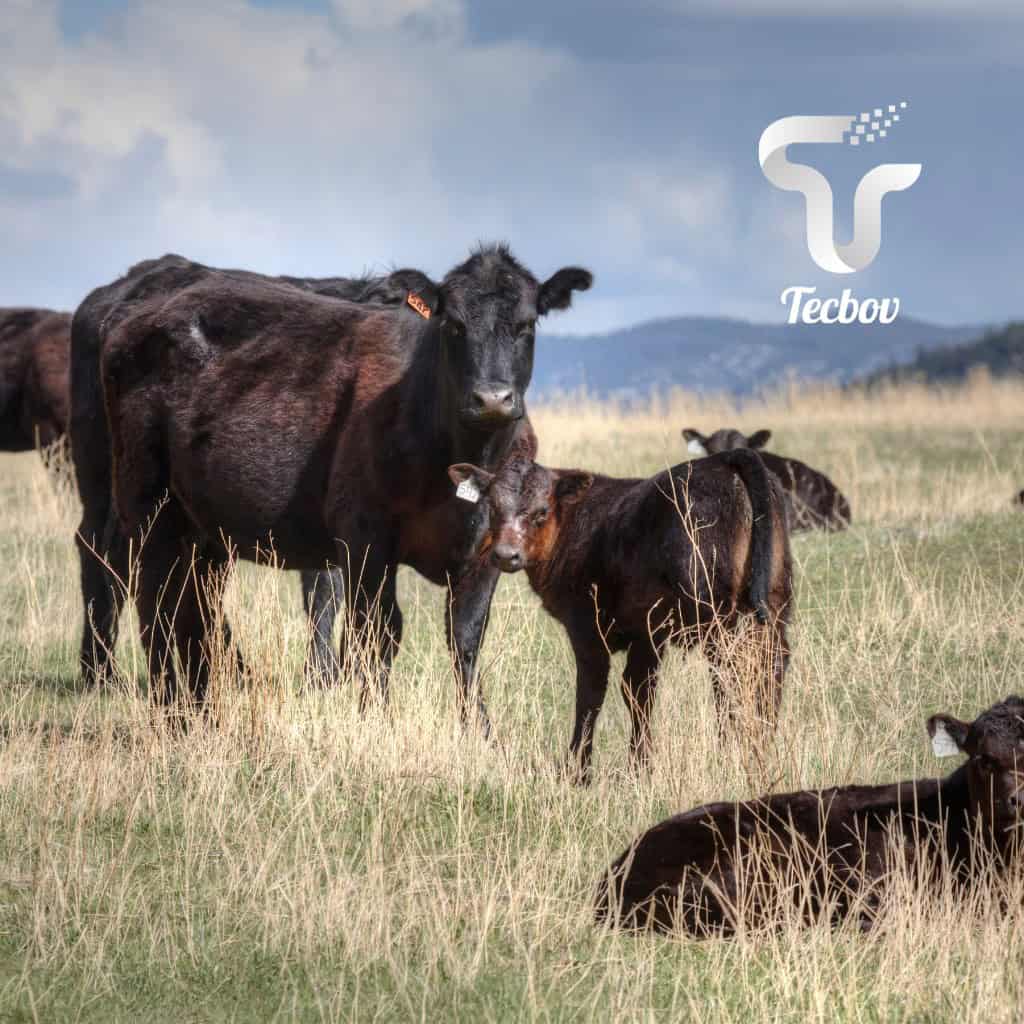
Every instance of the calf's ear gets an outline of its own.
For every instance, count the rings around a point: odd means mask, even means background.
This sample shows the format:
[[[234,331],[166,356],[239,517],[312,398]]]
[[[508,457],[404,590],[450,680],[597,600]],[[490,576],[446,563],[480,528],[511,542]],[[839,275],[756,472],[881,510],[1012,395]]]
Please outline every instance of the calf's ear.
[[[486,493],[494,479],[494,474],[473,465],[464,463],[451,465],[448,469],[448,475],[456,487],[456,496],[471,503],[476,503],[482,495]]]
[[[939,714],[929,718],[927,722],[927,729],[932,742],[933,753],[940,758],[954,756],[965,752],[965,745],[970,728],[970,724],[944,714]]]
[[[707,455],[707,438],[696,430],[689,428],[682,429],[682,434],[687,443],[687,449],[689,453],[696,455]]]
[[[567,471],[559,475],[555,487],[554,494],[556,502],[570,504],[574,503],[580,500],[593,483],[593,478],[592,474],[576,471]]]
[[[759,430],[748,437],[747,442],[748,447],[752,449],[759,449],[764,447],[771,438],[771,430]]]
[[[539,286],[537,301],[537,314],[542,316],[555,309],[567,309],[571,304],[573,290],[584,291],[590,289],[593,279],[591,273],[583,268],[575,267],[566,267],[557,271],[546,281]]]

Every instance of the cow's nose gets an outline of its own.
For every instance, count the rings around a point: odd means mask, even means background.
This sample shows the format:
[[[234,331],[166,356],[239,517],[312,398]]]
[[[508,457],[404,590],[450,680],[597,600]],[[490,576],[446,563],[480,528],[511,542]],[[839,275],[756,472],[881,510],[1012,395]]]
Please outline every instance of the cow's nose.
[[[514,547],[501,545],[496,545],[493,550],[492,557],[494,564],[506,572],[515,572],[522,568],[523,564],[523,558],[520,552]]]
[[[495,388],[480,388],[475,390],[473,394],[473,402],[474,410],[482,416],[507,417],[513,413],[515,405],[513,389],[504,387]]]

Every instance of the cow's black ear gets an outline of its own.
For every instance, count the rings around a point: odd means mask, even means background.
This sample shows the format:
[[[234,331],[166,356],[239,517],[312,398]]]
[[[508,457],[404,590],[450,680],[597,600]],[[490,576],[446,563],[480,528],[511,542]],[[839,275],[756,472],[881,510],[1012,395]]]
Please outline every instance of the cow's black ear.
[[[555,486],[554,494],[556,502],[571,504],[580,500],[593,483],[593,474],[579,471],[566,471],[559,474]]]
[[[556,309],[567,309],[571,304],[573,290],[586,291],[592,286],[593,277],[589,271],[578,267],[566,267],[557,271],[546,281],[540,285],[537,300],[537,314],[542,316]]]
[[[964,752],[970,730],[970,724],[945,714],[939,714],[930,717],[927,722],[927,729],[932,742],[933,751],[937,757],[953,756]]]
[[[747,438],[747,446],[752,449],[759,449],[764,447],[771,438],[771,430],[759,430]]]
[[[698,431],[691,428],[683,428],[682,435],[687,442],[687,449],[691,454],[700,456],[707,455],[707,438]]]
[[[422,302],[422,307],[416,310],[423,316],[421,309],[429,310],[432,316],[440,313],[443,302],[440,287],[421,271],[409,268],[402,268],[370,284],[360,298],[361,302],[376,302],[386,305],[399,306],[407,303],[410,296],[414,296],[418,305]]]

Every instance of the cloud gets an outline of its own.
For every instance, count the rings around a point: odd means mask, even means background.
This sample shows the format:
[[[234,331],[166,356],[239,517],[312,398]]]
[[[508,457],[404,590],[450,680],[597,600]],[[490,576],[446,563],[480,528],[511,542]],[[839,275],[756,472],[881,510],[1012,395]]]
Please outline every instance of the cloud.
[[[656,6],[671,13],[692,14],[702,10],[728,14],[748,14],[760,17],[857,18],[871,17],[884,18],[903,18],[908,16],[1017,17],[1024,15],[1024,8],[1018,0],[896,0],[788,0],[683,0],[655,0]]]

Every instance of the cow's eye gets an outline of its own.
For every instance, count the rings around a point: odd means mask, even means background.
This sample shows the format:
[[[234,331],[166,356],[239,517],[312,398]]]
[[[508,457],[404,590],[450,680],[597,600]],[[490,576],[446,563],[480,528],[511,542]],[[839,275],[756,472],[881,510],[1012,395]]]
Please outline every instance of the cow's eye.
[[[533,512],[530,517],[531,523],[536,526],[543,524],[546,520],[548,516],[548,510],[543,508]]]

